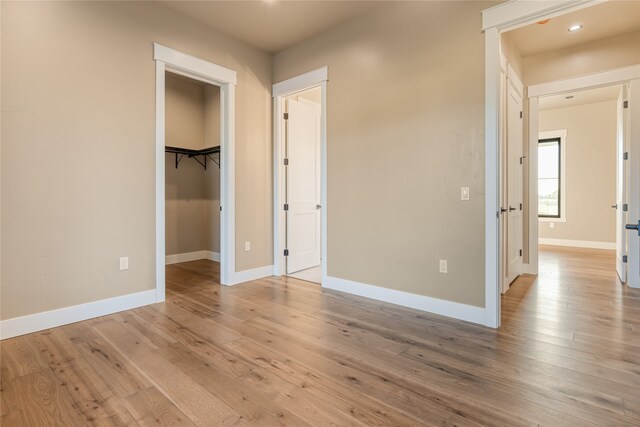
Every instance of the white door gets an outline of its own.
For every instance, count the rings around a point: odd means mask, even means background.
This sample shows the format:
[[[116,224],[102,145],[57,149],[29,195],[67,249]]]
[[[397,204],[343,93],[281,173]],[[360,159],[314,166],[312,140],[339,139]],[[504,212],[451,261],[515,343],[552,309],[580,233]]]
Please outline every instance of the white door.
[[[286,242],[288,253],[286,264],[286,270],[288,274],[320,265],[321,257],[320,167],[321,163],[320,130],[320,107],[307,102],[300,102],[289,98],[286,105],[288,117],[286,121],[286,157],[288,161],[286,168],[286,204],[288,208],[286,212]]]
[[[507,246],[506,250],[507,258],[507,274],[506,283],[509,284],[522,273],[523,226],[523,159],[522,155],[523,147],[522,97],[512,85],[508,83],[507,96],[507,188],[507,203],[506,207],[507,225]]]
[[[508,179],[507,174],[507,144],[506,131],[507,127],[506,112],[507,86],[507,81],[506,72],[501,71],[500,76],[500,100],[499,104],[501,121],[500,124],[499,135],[500,147],[499,151],[500,159],[500,178],[499,182],[500,186],[500,205],[501,209],[508,204],[507,183]],[[507,279],[507,269],[508,265],[507,256],[507,217],[502,211],[499,216],[500,220],[500,252],[501,288],[501,293],[508,291],[510,283]]]
[[[627,101],[627,88],[625,84],[621,90],[617,103],[617,126],[616,169],[616,268],[620,280],[625,283],[627,279],[627,264],[623,261],[623,257],[627,255],[627,232],[624,227],[627,223],[627,212],[624,206],[628,206],[628,174],[627,165],[628,161],[624,160],[624,153],[628,152],[628,142],[629,132],[628,122],[629,118],[628,113],[628,108],[624,108],[624,102]]]

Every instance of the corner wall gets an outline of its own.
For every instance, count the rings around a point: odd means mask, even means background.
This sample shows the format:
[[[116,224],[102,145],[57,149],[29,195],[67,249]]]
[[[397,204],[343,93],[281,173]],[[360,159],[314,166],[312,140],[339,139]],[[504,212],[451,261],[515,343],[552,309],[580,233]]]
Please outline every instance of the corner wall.
[[[1,250],[2,277],[1,314],[2,320],[155,289],[155,65],[152,45],[153,41],[238,71],[236,94],[236,212],[236,269],[240,271],[272,264],[271,56],[263,52],[181,16],[154,2],[1,2],[2,61],[1,68],[2,137],[1,180],[2,187]],[[118,257],[129,256],[129,270],[118,271]],[[243,251],[243,241],[252,240],[251,252]]]
[[[484,39],[481,29],[481,11],[494,4],[484,2],[415,2],[391,5],[383,10],[355,20],[276,55],[273,64],[274,83],[326,65],[330,68],[327,93],[328,147],[327,167],[328,171],[328,275],[344,280],[484,308]],[[460,189],[470,187],[471,201],[460,201]],[[439,259],[448,260],[448,274],[439,273]]]

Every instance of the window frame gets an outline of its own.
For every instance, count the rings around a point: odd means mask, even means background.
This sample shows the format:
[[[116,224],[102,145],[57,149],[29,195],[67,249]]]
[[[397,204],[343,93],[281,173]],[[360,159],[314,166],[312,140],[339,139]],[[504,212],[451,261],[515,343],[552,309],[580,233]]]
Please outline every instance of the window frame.
[[[559,193],[558,197],[559,209],[559,216],[540,215],[538,211],[538,220],[545,222],[566,222],[566,158],[567,130],[565,129],[551,131],[539,132],[537,144],[543,142],[558,141],[559,145],[559,172],[558,176],[559,182]],[[539,178],[536,170],[536,179],[538,183]]]

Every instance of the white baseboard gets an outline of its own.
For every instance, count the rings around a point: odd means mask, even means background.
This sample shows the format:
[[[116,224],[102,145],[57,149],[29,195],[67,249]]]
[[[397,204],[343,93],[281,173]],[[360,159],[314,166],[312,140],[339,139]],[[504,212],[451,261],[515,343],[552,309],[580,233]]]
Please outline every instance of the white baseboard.
[[[522,268],[522,273],[525,274],[537,275],[538,274],[537,270],[537,266],[531,265],[533,264],[523,263]]]
[[[322,283],[323,287],[386,302],[395,304],[457,319],[485,325],[485,309],[481,307],[477,307],[405,292],[328,276]]]
[[[153,289],[144,291],[101,300],[68,307],[0,321],[0,339],[4,339],[26,334],[110,314],[121,311],[155,303],[156,301],[156,290]]]
[[[220,253],[208,251],[195,251],[197,252],[181,253],[182,254],[167,255],[165,258],[165,264],[168,265],[177,263],[193,261],[202,259],[206,259],[214,261],[220,262]]]
[[[539,238],[538,240],[539,244],[547,245],[560,246],[575,247],[582,248],[603,249],[616,250],[616,242],[610,242],[587,241],[579,240],[558,239],[548,238]]]
[[[274,266],[270,265],[249,270],[232,273],[230,279],[229,283],[224,285],[230,286],[250,281],[273,276]]]

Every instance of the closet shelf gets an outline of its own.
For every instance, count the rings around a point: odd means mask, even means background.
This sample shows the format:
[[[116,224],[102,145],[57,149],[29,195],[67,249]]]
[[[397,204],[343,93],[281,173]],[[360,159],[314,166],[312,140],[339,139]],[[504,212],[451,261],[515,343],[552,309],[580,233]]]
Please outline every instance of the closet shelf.
[[[207,158],[214,162],[220,168],[220,146],[216,146],[199,150],[189,149],[177,147],[165,146],[165,152],[175,154],[175,167],[178,168],[180,162],[185,155],[189,158],[194,158],[206,171],[207,167]],[[211,155],[217,153],[218,155],[218,161]],[[202,160],[198,157],[202,155]]]

